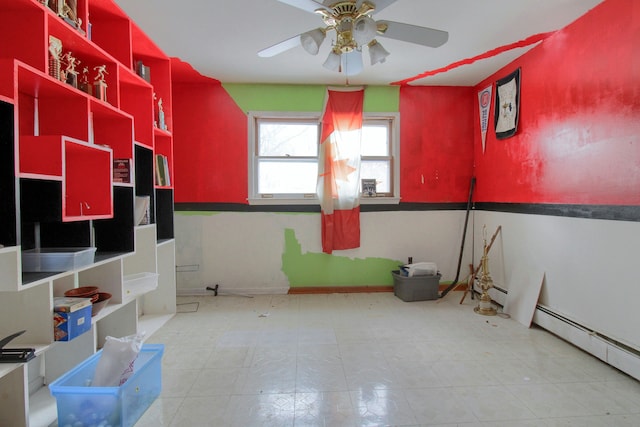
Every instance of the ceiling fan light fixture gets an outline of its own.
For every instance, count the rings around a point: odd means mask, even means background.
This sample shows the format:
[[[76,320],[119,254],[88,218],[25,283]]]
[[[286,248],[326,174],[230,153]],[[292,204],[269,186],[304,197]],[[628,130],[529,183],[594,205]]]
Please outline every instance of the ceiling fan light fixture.
[[[378,42],[374,39],[368,44],[370,57],[371,65],[374,65],[378,63],[383,63],[386,61],[386,57],[391,54]]]
[[[324,67],[332,71],[339,71],[341,63],[341,55],[333,50],[332,49],[327,58],[323,64],[323,68]]]
[[[342,55],[341,60],[341,71],[347,76],[354,76],[362,72],[363,68],[362,53],[356,50],[350,52]]]
[[[300,41],[302,46],[309,54],[316,55],[326,36],[326,30],[322,28],[317,28],[307,32],[300,35]]]
[[[377,26],[375,21],[371,17],[364,15],[366,16],[362,16],[356,20],[353,26],[353,31],[354,39],[359,46],[363,46],[371,42],[375,38],[377,31]]]

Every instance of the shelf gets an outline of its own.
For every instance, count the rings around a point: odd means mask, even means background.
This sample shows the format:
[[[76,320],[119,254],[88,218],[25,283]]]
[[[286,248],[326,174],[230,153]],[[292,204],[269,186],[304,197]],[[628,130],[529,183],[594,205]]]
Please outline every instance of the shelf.
[[[2,277],[2,281],[0,281],[0,292],[9,291],[18,291],[22,285],[22,281],[19,267],[20,265],[20,248],[15,246],[10,247],[0,248],[0,277]]]
[[[147,339],[152,335],[171,319],[175,314],[166,314],[164,315],[145,315],[141,316],[138,320],[138,329],[145,332],[145,340]]]
[[[3,202],[0,205],[0,219],[0,245],[7,247],[16,246],[18,242],[17,223],[18,225],[18,209],[16,201],[17,187],[15,178],[16,174],[14,122],[14,104],[0,100],[0,198]],[[7,271],[7,280],[13,282],[13,278],[18,277],[15,273],[15,268]],[[4,277],[4,265],[2,259],[2,250],[0,250],[0,276]]]
[[[93,221],[95,243],[101,252],[124,253],[130,253],[135,250],[134,231],[134,191],[133,184],[119,184],[113,187],[113,201],[114,213],[113,218]]]
[[[111,0],[98,0],[89,2],[89,20],[91,23],[91,40],[103,48],[121,63],[130,68],[131,68],[131,41],[132,37],[131,30],[131,22],[118,6]]]
[[[46,30],[43,24],[45,17],[44,7],[35,1],[9,1],[2,4],[2,17],[3,22],[0,31],[3,40],[12,42],[0,43],[0,57],[7,58],[16,58],[38,69],[45,70],[47,66],[46,48],[43,43],[46,38]],[[27,28],[30,37],[22,36]]]
[[[174,220],[173,209],[174,203],[173,194],[173,190],[158,188],[156,191],[156,213],[157,235],[157,239],[161,240],[174,238]]]
[[[173,238],[173,188],[154,186],[155,154],[166,156],[169,177],[173,178],[173,156],[171,74],[170,60],[131,20],[113,0],[77,0],[77,14],[82,28],[76,28],[38,0],[13,0],[4,5],[0,35],[9,42],[0,45],[0,197],[3,201],[0,213],[0,273],[0,337],[25,329],[26,333],[13,340],[10,345],[36,348],[37,357],[26,364],[0,365],[0,390],[12,390],[8,398],[0,399],[0,424],[18,427],[52,425],[57,417],[56,402],[45,386],[101,348],[107,336],[121,337],[145,331],[148,337],[170,319],[176,312],[175,245]],[[68,342],[55,341],[53,331],[53,298],[70,289],[93,284],[113,296],[109,302],[92,320],[90,330]],[[58,248],[97,247],[91,264],[61,272],[23,272],[22,252],[37,248]],[[127,296],[124,276],[142,272],[158,274],[157,288]],[[61,41],[62,52],[80,61],[73,69],[62,61],[59,69],[50,51],[50,36]],[[136,226],[135,202],[138,197],[149,197],[149,225]],[[114,159],[130,159],[129,182],[114,182]],[[96,98],[93,86],[103,65],[105,69],[106,97]],[[134,68],[141,60],[150,72],[143,79]],[[166,129],[158,129],[161,97]],[[64,76],[68,72],[77,77],[77,82]]]
[[[16,292],[2,292],[2,310],[0,310],[0,337],[8,336],[21,330],[25,330],[25,333],[13,339],[10,344],[15,348],[25,346],[45,348],[53,342],[53,328],[52,305],[49,288],[46,284],[33,287]],[[25,312],[25,307],[29,307],[28,312]]]
[[[20,156],[19,169],[20,176],[28,176],[33,177],[42,176],[46,179],[52,179],[56,177],[61,179],[63,175],[63,166],[64,140],[62,136],[25,136],[20,136],[19,143]]]
[[[65,83],[54,79],[48,75],[25,64],[15,61],[13,71],[17,78],[17,88],[15,88],[14,96],[18,102],[18,127],[19,135],[33,136],[38,135],[64,135],[81,140],[87,141],[89,136],[88,117],[89,108],[87,95]]]
[[[55,397],[52,396],[49,391],[48,386],[45,385],[38,390],[33,394],[29,396],[29,412],[28,417],[30,426],[42,426],[46,427],[55,423],[57,416],[57,403]],[[21,424],[13,424],[17,426]]]
[[[159,137],[169,137],[169,139],[172,135],[170,131],[161,129],[157,127],[154,127],[154,135],[157,141]]]
[[[113,159],[111,149],[95,145],[86,144],[79,141],[65,140],[65,183],[63,195],[63,221],[70,221],[92,219],[109,218],[113,217],[112,178]]]
[[[122,110],[132,115],[134,118],[135,129],[134,134],[134,140],[142,144],[153,147],[153,129],[154,125],[153,106],[153,88],[149,85],[133,84],[129,81],[122,81],[120,86],[121,104],[120,106]]]
[[[26,397],[27,393],[25,386],[25,381],[26,369],[24,364],[15,365],[11,363],[10,368],[0,367],[0,388],[3,390],[10,390],[3,399],[0,399],[0,425],[15,426],[26,425],[28,418],[28,410],[23,403]]]

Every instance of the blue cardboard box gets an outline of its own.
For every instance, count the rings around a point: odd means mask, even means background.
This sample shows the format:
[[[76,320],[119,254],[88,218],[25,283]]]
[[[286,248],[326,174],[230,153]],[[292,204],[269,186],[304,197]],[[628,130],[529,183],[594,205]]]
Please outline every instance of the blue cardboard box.
[[[86,332],[91,329],[91,322],[92,306],[91,299],[87,298],[75,298],[61,297],[54,299],[54,339],[57,341],[69,341]]]

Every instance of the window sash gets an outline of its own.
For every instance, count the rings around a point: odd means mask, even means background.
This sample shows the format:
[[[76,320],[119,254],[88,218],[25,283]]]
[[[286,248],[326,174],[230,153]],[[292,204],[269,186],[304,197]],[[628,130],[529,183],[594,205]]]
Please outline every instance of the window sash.
[[[317,203],[317,197],[315,193],[319,155],[320,133],[320,115],[316,113],[263,113],[249,112],[250,123],[249,130],[251,153],[249,163],[249,201],[253,200],[276,199],[289,200],[293,203],[313,200]],[[373,115],[365,114],[363,127],[386,127],[387,141],[383,151],[379,145],[373,150],[361,150],[367,154],[377,155],[361,155],[361,161],[364,166],[379,162],[381,167],[386,164],[386,170],[382,177],[377,177],[379,181],[376,191],[378,197],[372,198],[365,198],[369,201],[385,203],[383,199],[394,199],[396,204],[399,199],[399,186],[397,169],[399,150],[397,138],[399,126],[399,117],[397,113],[385,113]],[[316,127],[315,156],[303,155],[292,150],[271,151],[268,155],[260,155],[261,151],[260,130],[260,124],[273,124],[312,125]],[[308,173],[306,186],[296,181],[290,189],[285,185],[279,186],[277,181],[283,177],[270,176],[272,183],[266,183],[265,178],[261,174],[266,168],[278,165],[294,168],[300,167],[306,162],[314,168],[316,178],[312,185],[309,176],[314,172]],[[363,133],[363,144],[366,144],[366,129]],[[272,168],[276,173],[285,171],[276,169]],[[302,152],[308,155],[308,150]],[[371,178],[362,175],[361,178]]]

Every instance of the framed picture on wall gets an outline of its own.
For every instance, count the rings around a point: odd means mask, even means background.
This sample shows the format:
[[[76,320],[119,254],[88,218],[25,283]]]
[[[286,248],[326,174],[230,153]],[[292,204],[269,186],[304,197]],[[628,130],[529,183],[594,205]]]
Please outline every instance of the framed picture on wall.
[[[512,73],[496,82],[495,105],[494,111],[495,117],[494,119],[495,125],[496,138],[501,139],[509,138],[517,132],[518,124],[520,97],[520,79],[521,69],[519,68]]]

